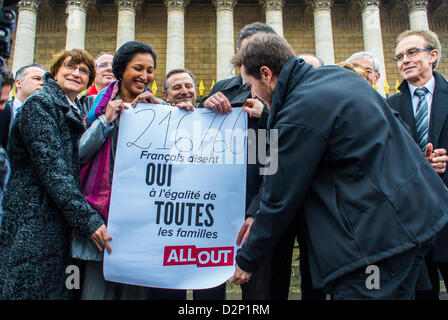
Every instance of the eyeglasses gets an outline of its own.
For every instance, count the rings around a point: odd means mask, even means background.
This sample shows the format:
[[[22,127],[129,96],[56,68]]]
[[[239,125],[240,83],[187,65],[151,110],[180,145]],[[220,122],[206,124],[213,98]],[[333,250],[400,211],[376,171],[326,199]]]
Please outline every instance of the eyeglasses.
[[[97,64],[96,67],[101,69],[105,68],[109,68],[107,67],[111,68],[112,66],[112,64],[107,62],[102,62],[104,63]]]
[[[405,54],[409,59],[411,59],[415,57],[421,52],[423,51],[430,52],[432,51],[432,49],[424,48],[411,48],[404,53],[400,53],[394,56],[393,59],[396,63],[401,62],[404,58]]]
[[[89,77],[88,76],[90,75],[90,71],[87,69],[83,67],[79,67],[72,63],[68,62],[64,62],[63,65],[68,69],[74,72],[74,70],[75,72],[78,68],[80,75]]]

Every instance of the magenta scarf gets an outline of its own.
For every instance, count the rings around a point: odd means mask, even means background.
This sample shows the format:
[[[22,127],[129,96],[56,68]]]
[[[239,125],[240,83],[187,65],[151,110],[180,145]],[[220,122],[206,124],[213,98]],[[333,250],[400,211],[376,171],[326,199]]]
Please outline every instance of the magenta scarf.
[[[110,179],[111,165],[110,159],[111,151],[111,140],[109,135],[98,152],[90,161],[81,168],[81,190],[89,204],[101,215],[107,224],[108,218],[111,194],[111,183]],[[102,114],[103,114],[109,101],[115,97],[119,90],[120,85],[119,81],[115,81],[110,84],[98,94],[90,111],[86,119],[87,126],[90,126],[92,122]]]

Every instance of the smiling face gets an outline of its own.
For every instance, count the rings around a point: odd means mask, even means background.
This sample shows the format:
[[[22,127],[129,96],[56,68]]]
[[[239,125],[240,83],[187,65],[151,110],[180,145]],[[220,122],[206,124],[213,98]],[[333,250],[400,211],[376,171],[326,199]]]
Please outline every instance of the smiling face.
[[[134,55],[134,56],[126,66],[125,70],[122,76],[122,85],[120,91],[120,96],[124,102],[131,102],[140,94],[153,82],[154,78],[154,61],[152,55],[148,53],[138,53]]]
[[[439,53],[436,49],[430,52],[420,51],[418,54],[411,58],[405,55],[402,60],[397,62],[397,67],[403,79],[408,81],[412,85],[420,87],[427,83],[431,79],[433,70],[432,71],[432,66],[435,62]],[[424,49],[427,48],[427,44],[424,38],[419,35],[411,35],[401,40],[397,46],[395,51],[395,55],[405,53],[414,48],[420,48]]]
[[[195,87],[194,82],[190,75],[185,72],[179,72],[171,75],[167,80],[167,90],[163,92],[165,100],[169,103],[177,104],[181,102],[190,102],[194,106],[196,103],[197,88]]]
[[[95,62],[95,68],[96,74],[94,82],[98,92],[100,91],[110,83],[115,80],[115,78],[112,72],[112,66],[113,56],[109,54],[102,54]]]
[[[88,71],[88,66],[84,63],[80,63],[76,65],[78,68],[74,70],[72,70],[64,65],[64,63],[69,63],[72,57],[68,56],[64,60],[62,65],[61,65],[54,78],[59,85],[67,96],[73,101],[76,97],[80,93],[86,89],[89,80],[89,76],[80,72],[79,68],[84,68],[84,69]]]

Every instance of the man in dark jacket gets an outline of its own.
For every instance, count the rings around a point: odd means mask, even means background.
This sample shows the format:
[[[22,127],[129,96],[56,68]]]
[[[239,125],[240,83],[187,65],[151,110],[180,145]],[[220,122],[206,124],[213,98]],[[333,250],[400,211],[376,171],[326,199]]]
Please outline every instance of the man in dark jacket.
[[[416,143],[421,147],[422,153],[425,153],[434,169],[446,185],[448,185],[448,177],[446,173],[446,149],[448,149],[448,129],[445,124],[448,118],[448,110],[446,106],[448,102],[448,82],[438,73],[434,71],[440,59],[441,51],[441,45],[436,34],[430,31],[406,31],[398,36],[394,59],[397,63],[397,67],[404,80],[399,87],[400,92],[386,100],[394,110],[400,112],[403,119],[410,128],[410,132]],[[448,228],[444,228],[438,234],[434,249],[429,252],[426,257],[426,262],[432,286],[432,290],[416,292],[416,299],[422,299],[439,300],[440,285],[438,271],[442,274],[446,285],[448,284]],[[417,95],[423,90],[422,100]]]
[[[1,69],[0,74],[2,81],[1,91],[0,98],[0,143],[2,147],[6,149],[9,135],[10,126],[13,115],[13,105],[12,101],[7,101],[9,97],[10,92],[14,83],[14,78],[8,67],[5,64]]]
[[[248,128],[257,132],[258,128],[265,128],[268,114],[267,108],[263,108],[263,104],[257,99],[252,99],[250,87],[244,85],[240,75],[231,78],[222,80],[216,83],[207,97],[202,100],[199,107],[208,108],[220,113],[226,113],[230,112],[232,107],[241,107],[249,112]],[[243,300],[264,300],[271,299],[271,258],[267,257],[263,266],[259,269],[250,282],[241,286]],[[244,228],[248,228],[252,222],[259,205],[259,193],[262,177],[259,173],[260,164],[254,163],[247,165],[246,186],[246,207]],[[259,22],[255,22],[245,26],[239,33],[237,43],[238,50],[247,38],[258,32],[276,33],[273,28],[265,24]],[[245,108],[249,104],[252,108]],[[250,145],[248,150],[252,150]]]
[[[311,268],[313,288],[327,287],[334,299],[413,299],[415,286],[429,285],[423,261],[436,233],[448,223],[448,191],[412,139],[396,118],[382,97],[366,82],[353,72],[334,66],[314,68],[295,57],[293,50],[283,38],[270,34],[255,34],[233,58],[233,65],[241,68],[242,78],[270,108],[268,129],[277,129],[278,139],[270,141],[272,158],[271,165],[276,161],[278,170],[275,174],[264,176],[260,205],[248,237],[236,258],[236,269],[231,281],[237,283],[247,282],[265,255],[288,226],[302,206],[305,223],[305,233]],[[343,87],[334,84],[344,83]]]

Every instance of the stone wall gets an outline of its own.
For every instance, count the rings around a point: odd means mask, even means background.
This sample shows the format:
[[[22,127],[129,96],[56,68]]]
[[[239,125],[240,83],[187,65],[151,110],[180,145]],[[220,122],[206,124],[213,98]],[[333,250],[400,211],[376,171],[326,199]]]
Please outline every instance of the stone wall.
[[[207,4],[191,3],[185,11],[185,66],[197,76],[198,85],[202,79],[204,86],[204,95],[208,94],[212,83],[216,78],[216,9],[211,2]],[[158,55],[155,77],[158,89],[157,96],[161,97],[163,77],[165,73],[167,13],[164,4],[146,4],[137,10],[135,40],[151,44]],[[38,17],[36,35],[35,61],[49,67],[54,54],[65,48],[66,29],[65,24],[65,5],[59,4],[52,8],[40,8]],[[115,4],[103,4],[98,7],[89,7],[87,15],[86,48],[94,57],[101,51],[115,51],[118,13]],[[332,11],[332,20],[335,58],[336,63],[345,60],[354,52],[363,50],[363,38],[361,14],[348,14],[346,5],[335,5]],[[297,54],[304,53],[315,53],[313,13],[310,7],[306,7],[303,3],[287,3],[283,9],[284,35]],[[409,22],[407,11],[382,9],[381,14],[382,34],[387,78],[393,94],[396,80],[401,81],[392,58],[394,54],[395,38],[402,31],[409,28]],[[239,30],[246,24],[256,21],[265,22],[264,9],[259,5],[241,3],[234,7],[234,29],[235,45]],[[444,50],[448,51],[448,17],[441,15],[433,17],[429,15],[429,27],[439,35]],[[443,58],[437,70],[448,78],[448,60]],[[8,62],[12,66],[12,57]]]

